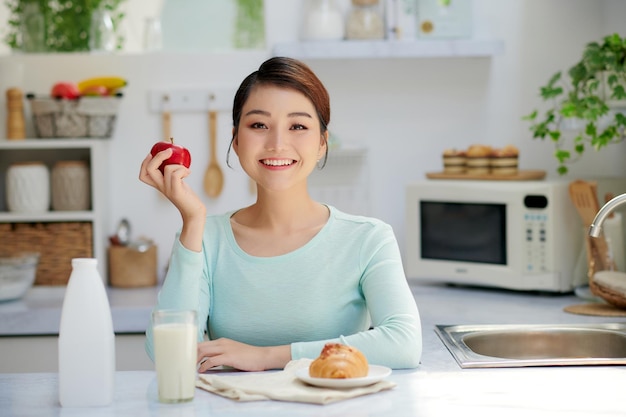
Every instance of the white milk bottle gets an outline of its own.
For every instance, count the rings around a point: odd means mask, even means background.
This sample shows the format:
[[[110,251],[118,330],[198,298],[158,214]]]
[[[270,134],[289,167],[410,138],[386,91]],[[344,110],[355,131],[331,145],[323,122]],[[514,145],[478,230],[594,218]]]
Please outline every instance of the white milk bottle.
[[[102,406],[110,404],[113,399],[115,368],[115,339],[110,308],[104,284],[97,269],[97,260],[92,258],[74,258],[72,262],[72,270],[67,287],[62,309],[58,343],[59,353],[59,399],[62,407],[77,407]]]

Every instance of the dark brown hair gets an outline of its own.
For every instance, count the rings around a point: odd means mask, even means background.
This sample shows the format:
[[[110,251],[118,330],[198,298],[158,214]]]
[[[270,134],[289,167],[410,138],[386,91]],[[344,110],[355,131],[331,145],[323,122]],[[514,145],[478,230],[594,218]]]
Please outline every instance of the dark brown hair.
[[[237,135],[243,107],[253,89],[258,86],[274,86],[292,89],[298,91],[310,99],[316,110],[320,123],[320,130],[322,134],[326,133],[330,119],[330,100],[329,95],[324,85],[310,68],[302,62],[295,59],[284,57],[274,57],[265,61],[259,68],[244,79],[235,94],[232,113],[234,130],[227,154],[227,163],[229,167],[229,157],[233,142]],[[323,163],[321,167],[325,166],[328,155],[328,145]]]

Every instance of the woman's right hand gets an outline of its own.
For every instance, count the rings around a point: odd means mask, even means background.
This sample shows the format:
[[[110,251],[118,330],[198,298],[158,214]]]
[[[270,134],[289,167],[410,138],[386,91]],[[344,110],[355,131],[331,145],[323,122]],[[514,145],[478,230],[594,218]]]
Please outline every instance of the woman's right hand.
[[[149,153],[141,164],[139,179],[143,182],[155,188],[171,201],[181,214],[184,222],[201,221],[203,222],[206,215],[206,208],[198,196],[188,185],[184,180],[190,173],[189,169],[182,165],[166,165],[162,174],[159,168],[162,162],[169,158],[172,154],[172,149],[166,149],[153,156]]]

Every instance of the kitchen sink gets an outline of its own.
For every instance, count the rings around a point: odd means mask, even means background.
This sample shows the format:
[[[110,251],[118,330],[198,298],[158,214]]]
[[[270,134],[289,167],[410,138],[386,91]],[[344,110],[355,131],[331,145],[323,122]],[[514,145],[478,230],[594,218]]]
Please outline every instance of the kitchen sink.
[[[435,325],[435,331],[462,368],[487,368],[510,367],[583,365],[626,365],[626,323],[600,323],[596,324],[558,325]]]

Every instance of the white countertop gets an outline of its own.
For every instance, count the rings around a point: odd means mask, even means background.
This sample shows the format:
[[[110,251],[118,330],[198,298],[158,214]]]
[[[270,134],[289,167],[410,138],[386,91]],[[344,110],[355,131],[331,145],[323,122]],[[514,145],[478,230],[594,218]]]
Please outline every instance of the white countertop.
[[[57,373],[33,374],[0,374],[0,415],[47,416],[82,416],[155,415],[198,416],[203,415],[280,416],[440,416],[448,413],[517,416],[588,416],[592,415],[621,416],[626,413],[623,391],[626,384],[626,366],[508,368],[496,369],[461,369],[434,332],[434,324],[518,324],[535,323],[554,324],[567,323],[626,322],[626,318],[582,316],[564,312],[563,307],[584,302],[572,295],[553,295],[430,285],[411,285],[421,313],[424,342],[423,362],[417,370],[395,370],[389,378],[398,384],[394,390],[323,406],[270,401],[262,402],[238,403],[198,389],[193,403],[178,405],[162,405],[157,402],[155,374],[150,371],[117,372],[115,402],[109,407],[85,410],[61,409],[58,403]],[[58,316],[43,319],[45,315],[54,316],[60,312],[61,288],[33,290],[23,301],[0,305],[0,331],[16,333],[16,326],[22,325],[28,332],[58,330]],[[157,288],[136,290],[113,289],[109,294],[117,331],[142,331],[156,297]],[[13,327],[4,322],[16,312],[19,317],[13,321]]]
[[[0,336],[25,336],[58,335],[62,306],[66,286],[33,286],[22,299],[13,301],[0,302]],[[144,333],[149,322],[152,308],[156,303],[158,287],[151,287],[125,289],[108,287],[107,292],[111,309],[115,334]]]
[[[61,408],[58,401],[58,379],[56,373],[36,374],[0,374],[0,415],[39,417],[56,416],[134,416],[219,417],[223,416],[286,417],[313,416],[347,416],[354,417],[377,416],[393,417],[448,416],[544,416],[556,417],[623,416],[626,408],[623,392],[626,381],[626,371],[622,368],[597,367],[553,369],[552,368],[481,370],[465,370],[461,372],[428,372],[420,369],[411,371],[394,371],[389,378],[398,385],[391,390],[326,405],[319,405],[271,401],[238,402],[198,389],[193,401],[185,404],[167,405],[158,403],[155,373],[151,371],[116,372],[114,403],[108,407],[90,408]]]
[[[421,368],[428,371],[459,370],[458,366],[434,332],[434,325],[439,324],[518,324],[536,323],[551,324],[571,323],[626,322],[626,318],[599,317],[576,315],[564,312],[563,307],[585,302],[571,294],[566,295],[539,293],[530,293],[467,287],[456,287],[424,283],[412,283],[412,290],[420,311],[423,332],[424,350]],[[65,287],[34,286],[22,300],[0,303],[0,336],[58,335],[61,311]],[[158,286],[132,289],[107,288],[113,319],[114,329],[117,334],[143,334],[150,320],[150,314],[158,295]]]

